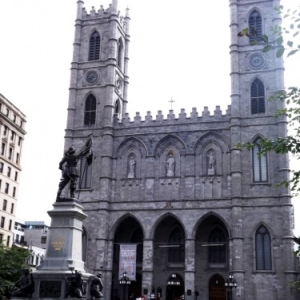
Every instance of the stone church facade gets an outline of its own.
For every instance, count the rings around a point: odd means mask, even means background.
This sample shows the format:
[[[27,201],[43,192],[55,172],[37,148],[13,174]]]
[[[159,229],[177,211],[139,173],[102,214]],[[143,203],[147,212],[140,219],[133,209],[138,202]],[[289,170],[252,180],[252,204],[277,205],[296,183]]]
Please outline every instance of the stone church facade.
[[[93,134],[94,161],[83,174],[84,162],[80,165],[80,199],[87,217],[84,226],[84,255],[87,271],[94,273],[101,271],[105,285],[104,295],[105,299],[123,298],[123,289],[119,283],[119,266],[120,244],[136,244],[136,279],[126,291],[126,295],[150,297],[152,290],[156,297],[165,300],[181,299],[182,295],[187,299],[226,300],[224,282],[232,273],[239,287],[233,292],[234,299],[295,299],[289,284],[296,276],[293,252],[293,210],[288,190],[284,187],[275,188],[275,184],[288,177],[288,156],[271,154],[257,158],[258,145],[251,150],[240,149],[235,145],[246,142],[256,142],[266,137],[271,139],[287,134],[287,124],[285,118],[273,116],[282,103],[267,101],[267,97],[277,90],[283,89],[283,61],[275,57],[275,51],[262,53],[261,34],[271,35],[270,27],[282,22],[274,10],[281,2],[277,0],[230,0],[231,30],[231,104],[224,113],[218,108],[211,114],[206,107],[201,113],[195,109],[188,115],[183,108],[177,118],[171,110],[165,119],[160,111],[154,118],[149,112],[143,120],[138,113],[132,120],[127,113],[129,23],[129,9],[123,18],[117,10],[117,0],[113,0],[109,8],[92,9],[89,13],[83,8],[83,2],[79,0],[76,22],[65,145],[66,150],[72,146],[79,148],[84,144],[88,135]],[[248,25],[250,29],[249,38],[239,38],[237,34]],[[168,284],[174,275],[179,282],[175,287]],[[251,40],[258,40],[258,45],[251,45]]]

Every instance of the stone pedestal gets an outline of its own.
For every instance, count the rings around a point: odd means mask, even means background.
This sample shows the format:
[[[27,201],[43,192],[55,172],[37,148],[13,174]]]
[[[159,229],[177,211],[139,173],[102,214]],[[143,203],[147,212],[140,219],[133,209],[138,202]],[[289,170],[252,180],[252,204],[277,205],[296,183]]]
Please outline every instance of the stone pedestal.
[[[53,205],[54,209],[47,212],[51,218],[51,224],[49,230],[49,234],[45,258],[42,263],[33,274],[35,283],[35,291],[32,298],[64,298],[66,294],[66,289],[67,281],[71,279],[73,270],[80,271],[86,287],[86,298],[89,298],[89,285],[94,275],[85,273],[84,266],[82,259],[82,223],[86,216],[83,212],[80,202],[74,199],[64,198],[58,198]]]

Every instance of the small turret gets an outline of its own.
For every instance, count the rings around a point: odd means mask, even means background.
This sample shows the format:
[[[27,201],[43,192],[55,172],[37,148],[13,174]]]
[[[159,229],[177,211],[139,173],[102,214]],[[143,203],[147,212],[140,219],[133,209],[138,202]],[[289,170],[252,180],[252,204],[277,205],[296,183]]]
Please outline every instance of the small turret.
[[[113,13],[117,14],[118,12],[118,0],[112,0],[111,11],[112,14],[115,14]]]

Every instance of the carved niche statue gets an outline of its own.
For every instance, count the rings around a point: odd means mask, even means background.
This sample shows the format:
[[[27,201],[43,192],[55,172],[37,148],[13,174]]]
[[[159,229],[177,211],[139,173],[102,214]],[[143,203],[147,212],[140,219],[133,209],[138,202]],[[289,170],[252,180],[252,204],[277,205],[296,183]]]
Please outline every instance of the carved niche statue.
[[[136,162],[133,155],[132,155],[129,160],[128,167],[128,174],[127,178],[135,178],[135,166]]]
[[[208,159],[208,165],[207,174],[210,175],[215,175],[216,171],[215,173],[215,165],[216,161],[213,151],[209,151],[211,152],[207,155]]]
[[[98,273],[94,278],[91,283],[90,290],[90,294],[93,300],[94,299],[103,299],[103,294],[101,292],[103,288],[103,283],[101,278],[102,274],[103,273]]]
[[[169,177],[173,177],[175,174],[175,162],[176,164],[174,157],[173,158],[173,153],[169,153],[167,158],[166,165],[166,176]]]

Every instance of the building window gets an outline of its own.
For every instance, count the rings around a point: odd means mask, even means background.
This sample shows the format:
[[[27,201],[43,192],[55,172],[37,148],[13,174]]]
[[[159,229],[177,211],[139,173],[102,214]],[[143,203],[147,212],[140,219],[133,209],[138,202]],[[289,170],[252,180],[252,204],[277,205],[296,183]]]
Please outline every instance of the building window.
[[[12,220],[9,220],[9,230],[11,230],[12,226]]]
[[[18,173],[19,172],[15,171],[15,176],[14,180],[17,181],[18,177]]]
[[[98,32],[96,31],[94,31],[91,36],[90,38],[89,47],[89,57],[88,59],[89,61],[94,60],[99,60],[100,54],[100,36]]]
[[[3,202],[3,208],[2,206],[3,211],[6,211],[7,207],[7,200],[4,199]]]
[[[266,155],[258,155],[261,150],[260,141],[262,140],[259,138],[257,139],[256,139],[254,143],[255,145],[252,150],[253,171],[253,181],[256,182],[267,182],[268,178],[267,169],[267,159]]]
[[[9,109],[6,109],[6,116],[9,116]]]
[[[271,240],[269,232],[266,227],[262,225],[263,226],[260,226],[256,232],[256,238],[255,236],[256,246],[256,269],[259,270],[270,270],[272,269],[272,265],[271,244]]]
[[[23,121],[21,119],[20,124],[21,129],[23,126]]]
[[[261,80],[257,79],[255,79],[252,84],[251,87],[251,113],[254,114],[261,113],[265,113],[265,93],[264,86]]]
[[[2,216],[1,219],[0,227],[3,228],[4,228],[5,224],[5,217]]]
[[[6,245],[8,248],[10,244],[10,236],[7,236],[7,240]]]
[[[15,197],[16,195],[16,187],[13,187],[13,195],[11,196]]]
[[[117,63],[120,69],[121,67],[122,69],[122,65],[123,49],[123,43],[121,37],[118,41],[117,50]]]
[[[2,143],[1,150],[1,155],[4,155],[5,151],[5,143]]]
[[[169,237],[168,259],[169,264],[170,263],[180,263],[184,262],[185,256],[185,251],[184,246],[185,242],[183,230],[179,228],[175,228],[171,233]]]
[[[96,99],[93,95],[89,95],[87,99],[86,98],[85,106],[84,123],[85,126],[88,127],[95,124],[96,114]]]
[[[5,124],[3,134],[5,137],[8,131],[8,128]]]
[[[18,144],[20,147],[22,139],[20,136],[18,140]]]
[[[226,263],[226,249],[225,244],[226,240],[225,236],[223,232],[220,228],[216,228],[210,233],[209,238],[209,244],[212,244],[209,248],[209,262],[212,263]]]
[[[13,121],[16,122],[16,115],[14,113],[13,117]]]
[[[15,137],[15,132],[13,130],[11,133],[11,141],[13,141]]]
[[[0,173],[3,173],[4,163],[0,162]]]
[[[10,177],[11,175],[11,167],[8,167],[7,172],[7,177]]]
[[[85,159],[80,161],[80,172],[79,189],[87,189],[91,188],[92,166],[87,163],[89,162]]]
[[[11,204],[11,209],[10,213],[13,214],[14,210],[14,203]]]
[[[262,18],[259,12],[255,10],[250,14],[249,21],[249,38],[250,42],[259,41],[263,40],[262,39]]]
[[[3,235],[4,234],[0,233],[0,243],[4,242],[3,241]]]
[[[7,182],[5,185],[5,191],[4,191],[7,195],[9,192],[9,185]]]
[[[42,236],[41,239],[41,244],[46,244],[47,241],[47,237],[46,236]]]
[[[16,158],[16,164],[19,164],[19,153],[17,153]]]
[[[1,191],[2,182],[1,178],[0,181],[0,189]]]
[[[9,152],[8,159],[10,159],[11,161],[12,157],[12,151],[13,151],[11,147],[9,148]]]
[[[115,103],[115,114],[120,114],[121,111],[121,107],[120,102],[118,99]]]

